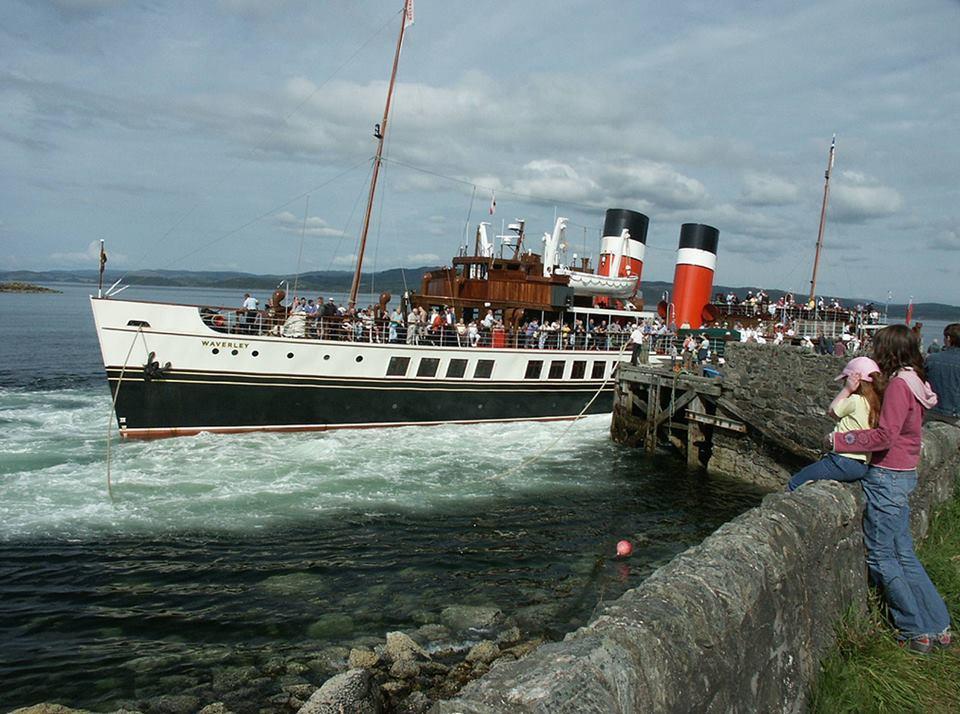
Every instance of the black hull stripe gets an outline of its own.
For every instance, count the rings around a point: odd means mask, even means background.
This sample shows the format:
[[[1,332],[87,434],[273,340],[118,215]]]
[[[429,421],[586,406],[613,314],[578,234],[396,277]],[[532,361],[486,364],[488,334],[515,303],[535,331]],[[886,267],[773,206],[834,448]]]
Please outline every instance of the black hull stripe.
[[[112,379],[110,386],[116,400],[116,413],[121,429],[135,430],[151,429],[185,431],[247,430],[256,429],[316,430],[341,427],[512,421],[575,417],[585,408],[598,389],[557,390],[556,385],[544,384],[524,390],[513,388],[490,389],[488,385],[466,386],[397,386],[389,390],[376,386],[340,384],[310,385],[236,383],[211,381],[195,382],[163,379],[146,382],[142,378],[131,380],[124,378],[123,383]],[[593,403],[587,413],[603,413],[612,411],[612,382]]]

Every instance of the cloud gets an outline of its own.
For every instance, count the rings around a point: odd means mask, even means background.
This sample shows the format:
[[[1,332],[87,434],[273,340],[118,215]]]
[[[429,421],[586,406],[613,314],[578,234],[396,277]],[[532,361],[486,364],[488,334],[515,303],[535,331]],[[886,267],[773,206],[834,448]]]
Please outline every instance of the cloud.
[[[903,200],[899,192],[892,188],[881,185],[876,180],[861,173],[852,171],[843,171],[831,189],[829,209],[829,218],[842,223],[863,223],[870,220],[888,217],[897,213],[903,207]]]
[[[937,250],[952,251],[960,251],[960,232],[956,229],[947,229],[942,231],[935,237],[928,242],[929,247]]]
[[[747,172],[743,178],[744,187],[741,196],[741,200],[745,205],[758,206],[780,206],[796,203],[799,196],[799,191],[796,185],[789,181],[774,175],[755,172]]]
[[[355,267],[357,259],[357,254],[351,254],[349,255],[343,255],[335,257],[331,262],[331,266],[342,267]]]
[[[404,265],[411,267],[434,266],[440,264],[440,256],[432,253],[420,253],[418,254],[408,255],[404,260]]]
[[[96,240],[90,242],[85,252],[56,252],[50,255],[50,259],[54,264],[65,267],[98,268],[99,264],[100,242]],[[112,250],[107,250],[108,266],[120,266],[128,264],[128,259],[125,254]]]
[[[275,224],[283,232],[314,237],[342,237],[348,234],[344,231],[330,227],[326,221],[316,216],[308,217],[306,221],[290,212],[284,211],[273,216]]]

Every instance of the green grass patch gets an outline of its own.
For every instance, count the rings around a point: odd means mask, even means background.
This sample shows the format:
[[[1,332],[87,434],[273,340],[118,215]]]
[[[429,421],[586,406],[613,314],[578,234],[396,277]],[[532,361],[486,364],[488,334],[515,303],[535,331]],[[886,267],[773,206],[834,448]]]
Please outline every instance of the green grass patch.
[[[882,604],[875,598],[871,598],[866,614],[851,609],[840,623],[836,648],[821,664],[821,672],[811,696],[811,710],[818,714],[920,712],[960,712],[960,643],[945,651],[936,649],[928,656],[917,655],[899,647],[883,614]],[[949,607],[955,635],[960,614],[960,498],[956,498],[935,512],[926,540],[918,548],[918,555]]]

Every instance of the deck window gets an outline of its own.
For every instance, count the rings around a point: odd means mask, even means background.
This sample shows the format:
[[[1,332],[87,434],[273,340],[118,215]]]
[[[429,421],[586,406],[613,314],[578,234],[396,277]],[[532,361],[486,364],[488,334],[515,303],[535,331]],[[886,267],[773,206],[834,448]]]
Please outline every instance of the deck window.
[[[491,377],[494,365],[494,360],[478,360],[474,373],[474,378],[489,378]]]
[[[566,362],[562,360],[551,361],[548,378],[552,380],[562,379]]]
[[[592,379],[603,379],[604,377],[606,366],[606,361],[594,361],[592,368]]]
[[[407,370],[411,359],[407,357],[397,357],[395,356],[390,359],[387,369],[386,376],[406,376]]]
[[[467,359],[451,359],[448,365],[446,373],[446,378],[463,378],[466,372]]]
[[[539,379],[541,374],[543,364],[543,360],[529,360],[526,368],[525,379],[532,380]]]
[[[417,377],[435,377],[438,370],[440,360],[437,358],[422,358],[418,366]]]
[[[571,374],[571,379],[582,379],[585,377],[586,361],[578,360],[573,362]]]

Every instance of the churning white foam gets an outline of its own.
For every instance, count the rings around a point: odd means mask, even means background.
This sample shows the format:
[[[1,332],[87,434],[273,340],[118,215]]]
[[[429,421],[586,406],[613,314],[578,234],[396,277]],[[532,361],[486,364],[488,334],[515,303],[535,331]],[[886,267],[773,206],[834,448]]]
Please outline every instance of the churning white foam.
[[[191,530],[252,530],[332,513],[376,511],[387,509],[438,509],[475,500],[580,487],[591,477],[582,467],[596,460],[597,452],[610,449],[607,416],[591,416],[571,425],[567,422],[460,425],[284,434],[203,435],[153,441],[120,441],[114,432],[111,453],[113,502],[107,492],[106,447],[110,402],[104,390],[92,389],[31,392],[0,390],[0,539]],[[513,467],[549,446],[540,460],[517,471]]]

